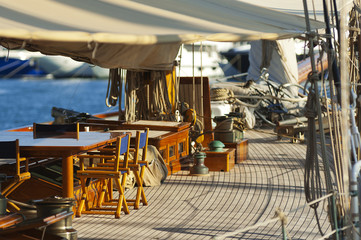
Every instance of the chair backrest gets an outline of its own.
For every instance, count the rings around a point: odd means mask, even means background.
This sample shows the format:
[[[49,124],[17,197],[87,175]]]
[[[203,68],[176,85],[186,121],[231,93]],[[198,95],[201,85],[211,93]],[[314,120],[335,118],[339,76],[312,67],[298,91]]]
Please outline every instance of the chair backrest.
[[[33,123],[33,135],[34,139],[39,138],[74,138],[79,139],[79,123],[63,124],[45,124]]]
[[[143,131],[145,132],[137,131],[136,133],[135,152],[133,162],[135,164],[137,164],[139,159],[140,150],[142,150],[142,161],[146,161],[147,150],[148,144],[148,138],[149,128],[147,128]]]
[[[119,167],[120,157],[122,154],[124,157],[123,165],[120,167],[127,168],[128,166],[129,151],[130,141],[130,134],[128,133],[124,135],[119,137],[118,138],[116,144],[116,156],[114,168],[114,171],[117,171]]]
[[[13,141],[0,141],[0,159],[14,159],[14,161],[16,165],[16,175],[20,176],[20,167],[21,163],[20,163],[22,159],[20,157],[19,144],[19,140],[17,139]],[[26,167],[25,171],[28,171],[28,164],[26,161]]]
[[[18,144],[19,139],[12,141],[1,141],[0,144],[0,158],[15,159],[18,157]]]

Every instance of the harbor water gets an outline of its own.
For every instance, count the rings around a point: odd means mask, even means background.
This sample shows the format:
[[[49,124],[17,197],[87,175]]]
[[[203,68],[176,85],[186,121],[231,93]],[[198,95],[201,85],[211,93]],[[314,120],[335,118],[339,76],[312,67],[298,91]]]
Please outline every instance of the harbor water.
[[[0,130],[10,129],[30,125],[34,122],[44,122],[53,121],[54,119],[51,115],[51,111],[52,107],[58,107],[91,114],[95,114],[105,112],[118,111],[118,106],[108,108],[105,103],[108,83],[108,79],[86,79],[80,78],[78,79],[0,79]]]

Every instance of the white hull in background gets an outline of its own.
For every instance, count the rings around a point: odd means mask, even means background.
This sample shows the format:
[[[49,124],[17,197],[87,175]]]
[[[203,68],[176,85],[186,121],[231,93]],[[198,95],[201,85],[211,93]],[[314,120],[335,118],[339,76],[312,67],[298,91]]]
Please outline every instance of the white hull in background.
[[[46,72],[50,74],[55,78],[65,78],[78,77],[101,78],[108,78],[109,73],[109,69],[98,67],[100,66],[91,65],[87,63],[81,62],[76,61],[68,57],[58,56],[45,56],[45,55],[37,59],[40,68]]]

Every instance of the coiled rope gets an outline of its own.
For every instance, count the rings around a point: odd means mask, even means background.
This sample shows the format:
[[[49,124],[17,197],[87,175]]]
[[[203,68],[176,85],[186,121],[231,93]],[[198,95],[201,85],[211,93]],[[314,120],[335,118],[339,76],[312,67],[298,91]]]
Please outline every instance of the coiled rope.
[[[316,133],[316,127],[315,120],[317,116],[317,109],[315,105],[315,94],[312,90],[308,96],[308,100],[306,106],[306,110],[305,115],[308,119],[308,136],[306,157],[305,164],[305,169],[304,182],[306,201],[311,202],[315,199],[322,197],[322,187],[320,169],[318,158],[317,150]],[[321,234],[324,235],[321,228],[317,211],[319,205],[317,201],[316,203],[310,205],[314,210],[317,221],[318,227]]]
[[[259,100],[256,104],[252,104],[246,103],[234,97],[234,95],[233,91],[225,88],[213,88],[215,89],[211,89],[210,96],[211,94],[211,100],[214,101],[227,101],[230,103],[232,103],[245,106],[247,107],[256,108],[259,106],[262,101],[263,100]]]
[[[212,88],[210,92],[211,100],[213,101],[217,101],[230,100],[234,98],[234,94],[233,91],[226,88]]]
[[[118,99],[120,91],[120,84],[122,76],[121,71],[121,69],[117,68],[115,69],[110,69],[107,89],[106,98],[105,102],[107,107],[116,106]]]
[[[210,94],[212,102],[213,101],[227,101],[230,103],[238,104],[241,105],[253,108],[257,108],[263,100],[267,99],[270,100],[275,100],[293,102],[302,102],[307,100],[307,97],[301,98],[283,98],[270,95],[256,96],[238,95],[234,95],[233,91],[229,89],[225,88],[212,88]],[[246,103],[238,99],[238,98],[251,99],[258,99],[257,103],[256,104],[252,104]]]
[[[171,121],[175,120],[175,116],[172,113],[172,105],[170,102],[168,95],[168,87],[166,83],[166,72],[161,71],[137,72],[127,70],[126,85],[125,110],[125,117],[126,116],[125,120],[130,121],[134,121],[138,119],[149,120],[166,120]]]

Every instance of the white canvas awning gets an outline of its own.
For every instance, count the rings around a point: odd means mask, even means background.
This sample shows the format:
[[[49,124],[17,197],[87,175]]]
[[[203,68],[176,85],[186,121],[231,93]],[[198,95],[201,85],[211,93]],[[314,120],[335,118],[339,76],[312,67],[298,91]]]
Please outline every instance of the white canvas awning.
[[[131,1],[109,0],[31,0],[0,0],[0,44],[9,49],[24,48],[31,51],[39,51],[45,54],[62,55],[107,68],[148,69],[170,69],[179,49],[180,44],[207,40],[214,41],[246,41],[262,39],[276,39],[294,37],[305,32],[305,21],[303,17],[280,12],[239,1],[231,0],[222,1],[214,0],[137,0]],[[323,23],[312,21],[312,28],[324,28]]]
[[[267,0],[252,0],[251,4],[287,13],[294,14],[301,16],[304,16],[304,4],[303,0],[271,0],[273,1]],[[324,21],[324,9],[322,0],[306,0],[307,7],[309,11],[310,18],[319,20],[320,21]],[[347,13],[353,6],[353,0],[335,0],[337,9],[339,13],[344,9]],[[334,9],[327,5],[328,11],[334,11]],[[237,0],[243,2],[251,2],[248,0]],[[330,0],[326,0],[326,3],[329,4]]]

